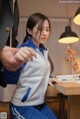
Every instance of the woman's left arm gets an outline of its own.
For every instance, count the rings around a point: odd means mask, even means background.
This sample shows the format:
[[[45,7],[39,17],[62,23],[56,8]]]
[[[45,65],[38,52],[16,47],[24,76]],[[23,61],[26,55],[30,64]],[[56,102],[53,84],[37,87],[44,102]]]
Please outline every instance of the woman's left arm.
[[[49,85],[54,87],[54,84],[57,83],[63,83],[56,78],[52,78],[54,77],[50,78],[49,79],[49,84],[48,82]]]

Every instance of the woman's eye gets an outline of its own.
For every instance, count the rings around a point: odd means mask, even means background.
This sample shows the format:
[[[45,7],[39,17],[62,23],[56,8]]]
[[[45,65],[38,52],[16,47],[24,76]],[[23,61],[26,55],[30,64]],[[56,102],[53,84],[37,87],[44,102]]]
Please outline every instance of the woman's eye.
[[[38,30],[40,31],[44,30],[40,27],[38,27]]]
[[[46,29],[47,32],[51,31],[49,30],[51,29]]]
[[[44,28],[38,27],[37,29],[42,32],[45,30],[45,31],[49,32],[51,30],[48,28]]]

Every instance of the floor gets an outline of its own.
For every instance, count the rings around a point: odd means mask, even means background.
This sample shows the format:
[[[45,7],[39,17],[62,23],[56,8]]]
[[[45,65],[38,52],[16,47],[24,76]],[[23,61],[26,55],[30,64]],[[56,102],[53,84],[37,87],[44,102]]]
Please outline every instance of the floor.
[[[0,103],[0,115],[2,112],[6,112],[7,114],[7,119],[11,119],[9,112],[9,103],[1,102]],[[1,116],[0,118],[1,119]],[[5,117],[5,119],[6,119],[6,118]]]
[[[61,119],[59,112],[59,103],[60,105],[59,101],[47,100],[49,101],[46,101],[47,104],[51,109],[57,117],[57,119]],[[3,102],[5,103],[1,102],[0,103],[0,113],[3,112],[7,112],[7,119],[11,119],[9,112],[9,103],[7,102],[8,103]],[[65,104],[65,107],[66,105],[65,110],[64,117],[62,118],[67,119],[67,115],[66,117],[67,113],[66,114],[67,106],[67,101]],[[63,115],[63,114],[62,113],[62,115]],[[0,117],[0,119],[1,119],[1,118]]]

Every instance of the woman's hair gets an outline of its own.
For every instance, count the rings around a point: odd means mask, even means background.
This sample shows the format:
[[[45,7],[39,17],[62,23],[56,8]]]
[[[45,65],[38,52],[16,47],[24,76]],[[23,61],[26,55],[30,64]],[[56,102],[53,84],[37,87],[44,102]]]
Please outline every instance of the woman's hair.
[[[42,31],[44,21],[47,20],[49,24],[49,28],[51,31],[51,27],[49,19],[44,15],[40,13],[35,13],[31,15],[28,20],[26,26],[26,35],[23,42],[26,42],[27,38],[31,38],[31,33],[30,35],[27,31],[27,27],[28,28],[31,30],[34,30],[32,29],[36,26],[35,25],[39,23],[38,30]]]
[[[52,60],[48,54],[48,58],[50,65],[51,68],[50,75],[52,75],[54,70],[54,65]]]
[[[38,30],[42,31],[44,21],[47,20],[49,24],[49,28],[51,32],[51,27],[49,19],[44,15],[40,13],[35,13],[31,15],[28,20],[26,26],[26,35],[24,39],[23,43],[26,42],[27,38],[31,38],[31,33],[30,35],[27,31],[27,27],[28,28],[31,30],[33,30],[33,29],[35,26],[36,25],[39,23]],[[54,68],[54,66],[52,61],[49,55],[48,54],[48,59],[50,63],[51,69],[50,75],[51,73],[52,75]]]

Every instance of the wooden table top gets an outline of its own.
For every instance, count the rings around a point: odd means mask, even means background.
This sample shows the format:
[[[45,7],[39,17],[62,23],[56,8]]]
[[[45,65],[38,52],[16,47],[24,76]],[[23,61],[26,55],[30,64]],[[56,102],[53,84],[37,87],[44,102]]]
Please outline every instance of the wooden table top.
[[[55,84],[54,86],[57,90],[66,95],[80,95],[80,82],[63,82],[59,84]]]

